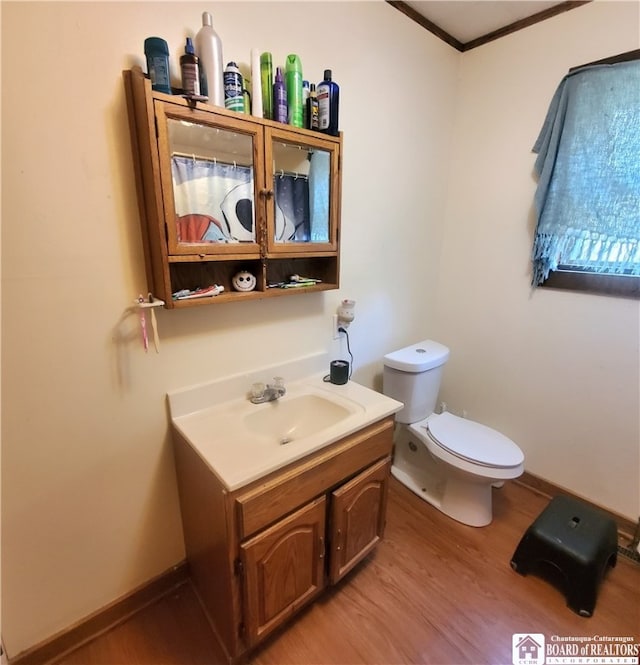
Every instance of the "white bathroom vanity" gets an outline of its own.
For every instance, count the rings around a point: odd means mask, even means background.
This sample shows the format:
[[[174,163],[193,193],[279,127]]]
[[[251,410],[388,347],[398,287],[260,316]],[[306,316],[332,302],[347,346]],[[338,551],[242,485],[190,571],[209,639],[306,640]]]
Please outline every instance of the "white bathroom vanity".
[[[338,386],[322,381],[328,364],[325,356],[313,356],[278,367],[273,367],[169,394],[185,544],[193,585],[230,663],[236,661],[330,585],[336,583],[374,548],[383,535],[395,413],[403,404],[353,382]],[[253,381],[269,381],[274,375],[284,377],[287,394],[272,402],[252,405],[248,396]]]

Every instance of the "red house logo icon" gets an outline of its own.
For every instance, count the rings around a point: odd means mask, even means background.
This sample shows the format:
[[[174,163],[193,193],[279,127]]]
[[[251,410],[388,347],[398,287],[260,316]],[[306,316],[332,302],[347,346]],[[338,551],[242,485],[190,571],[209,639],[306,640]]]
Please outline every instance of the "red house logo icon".
[[[545,642],[544,635],[540,634],[514,634],[512,640],[512,649],[513,665],[544,665],[545,657]]]

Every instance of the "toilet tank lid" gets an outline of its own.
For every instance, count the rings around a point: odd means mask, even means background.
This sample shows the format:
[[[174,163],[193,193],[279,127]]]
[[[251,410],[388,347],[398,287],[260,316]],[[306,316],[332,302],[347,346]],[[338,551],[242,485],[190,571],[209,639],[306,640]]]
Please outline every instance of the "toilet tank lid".
[[[384,356],[384,365],[391,368],[405,372],[416,373],[423,372],[441,365],[445,363],[449,356],[449,349],[445,346],[437,342],[430,340],[425,340],[388,354]]]

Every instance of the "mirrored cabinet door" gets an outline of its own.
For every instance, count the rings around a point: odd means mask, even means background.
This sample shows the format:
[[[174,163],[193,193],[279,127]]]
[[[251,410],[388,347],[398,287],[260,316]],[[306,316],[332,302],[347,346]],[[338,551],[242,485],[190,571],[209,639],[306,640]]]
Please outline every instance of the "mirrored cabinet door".
[[[242,255],[259,253],[259,229],[264,213],[260,208],[259,192],[264,191],[262,171],[256,168],[257,156],[262,154],[262,135],[241,122],[225,119],[224,126],[217,125],[210,114],[156,102],[159,155],[169,254]]]
[[[310,252],[331,254],[337,252],[337,227],[339,194],[338,189],[339,145],[271,128],[267,130],[265,142],[267,171],[265,175],[268,190],[272,193],[267,205],[267,255],[296,254]]]

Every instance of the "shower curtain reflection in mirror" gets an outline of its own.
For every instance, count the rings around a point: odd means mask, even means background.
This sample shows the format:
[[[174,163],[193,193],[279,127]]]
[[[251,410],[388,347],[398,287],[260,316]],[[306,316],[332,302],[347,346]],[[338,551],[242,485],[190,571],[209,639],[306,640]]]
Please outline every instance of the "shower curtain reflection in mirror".
[[[254,182],[252,168],[240,165],[224,163],[202,158],[173,155],[171,159],[178,243],[255,242]]]
[[[178,243],[224,243],[256,241],[255,224],[254,181],[252,168],[199,157],[174,154],[171,159]],[[279,171],[274,174],[275,212],[275,242],[327,242],[329,238],[329,208],[330,154],[320,150],[308,154],[308,174]]]
[[[300,167],[309,174],[294,172],[281,171],[274,174],[274,186],[276,206],[275,242],[329,242],[329,202],[330,156],[328,152],[320,150],[309,151],[306,158],[308,162]]]

